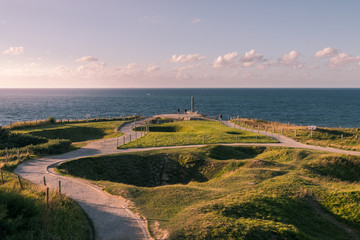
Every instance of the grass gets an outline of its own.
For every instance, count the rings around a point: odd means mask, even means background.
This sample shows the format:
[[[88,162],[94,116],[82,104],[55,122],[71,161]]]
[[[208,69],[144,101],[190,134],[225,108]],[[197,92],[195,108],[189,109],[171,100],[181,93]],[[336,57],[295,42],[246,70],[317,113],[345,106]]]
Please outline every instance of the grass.
[[[89,236],[93,235],[86,215],[77,203],[63,195],[60,195],[56,192],[50,190],[50,198],[49,207],[46,206],[45,193],[45,189],[22,179],[22,183],[24,190],[20,189],[17,175],[10,171],[15,167],[11,165],[2,165],[3,170],[4,184],[0,183],[0,239],[7,240],[24,239],[22,240],[43,239],[61,239],[65,240],[70,239],[76,240],[81,239],[89,239]]]
[[[29,134],[29,135],[51,139],[67,139],[73,142],[82,142],[90,140],[111,138],[118,137],[122,135],[121,133],[117,131],[118,127],[122,125],[126,121],[104,121],[100,122],[96,122],[64,123],[59,123],[40,126],[24,128],[20,130],[12,131],[15,133]]]
[[[266,121],[262,120],[241,118],[242,119],[232,119],[232,122],[243,127],[264,130],[275,133],[282,134],[295,140],[304,143],[312,145],[317,145],[321,146],[338,148],[348,150],[360,151],[360,128],[331,128],[319,127],[314,131],[308,130],[307,126],[300,126],[276,122]]]
[[[147,218],[151,233],[155,238],[178,239],[352,239],[353,236],[344,229],[342,223],[360,233],[360,186],[358,177],[348,165],[358,166],[360,158],[349,156],[325,153],[315,151],[277,147],[241,147],[209,145],[201,148],[171,149],[85,158],[64,163],[57,168],[60,173],[88,179],[112,194],[119,195],[131,200],[136,208],[134,209]]]
[[[85,146],[89,140],[115,138],[123,135],[117,131],[118,127],[126,122],[135,118],[126,118],[126,121],[118,120],[112,120],[96,121],[92,119],[87,122],[83,121],[77,122],[59,122],[51,124],[47,121],[38,125],[32,125],[29,123],[23,124],[19,129],[10,131],[10,128],[0,128],[0,161],[6,161],[6,153],[7,151],[9,161],[17,160],[19,151],[21,158],[30,156],[34,158],[44,155],[58,154],[70,151]],[[5,148],[9,149],[6,151]]]
[[[148,134],[143,137],[139,138],[137,142],[133,141],[119,147],[120,148],[148,147],[161,146],[183,145],[208,144],[224,143],[247,142],[252,143],[275,142],[275,140],[269,137],[246,131],[239,130],[228,127],[214,121],[208,121],[200,120],[198,121],[183,121],[166,123],[155,125],[150,125]],[[139,126],[136,130],[142,130]]]

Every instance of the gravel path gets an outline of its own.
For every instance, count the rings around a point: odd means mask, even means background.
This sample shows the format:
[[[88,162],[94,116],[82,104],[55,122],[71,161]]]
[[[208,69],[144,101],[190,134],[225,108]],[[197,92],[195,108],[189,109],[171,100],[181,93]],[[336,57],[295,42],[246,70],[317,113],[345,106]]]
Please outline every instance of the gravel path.
[[[91,219],[94,225],[96,234],[96,239],[103,240],[128,239],[134,240],[139,239],[151,239],[147,229],[146,222],[141,219],[128,208],[125,200],[117,196],[111,195],[85,180],[70,177],[62,176],[54,172],[54,168],[59,164],[66,161],[82,157],[128,152],[146,151],[154,149],[162,149],[192,147],[199,147],[205,145],[195,145],[145,148],[133,149],[116,149],[116,146],[140,136],[140,133],[133,132],[134,122],[122,125],[119,130],[125,134],[119,138],[94,141],[82,148],[71,152],[55,156],[51,156],[39,159],[26,161],[18,166],[14,172],[21,177],[39,185],[43,184],[43,177],[45,176],[47,185],[52,189],[57,190],[61,180],[62,192],[79,203]],[[332,152],[355,155],[360,155],[360,152],[349,151],[302,144],[284,136],[263,131],[259,131],[259,133],[272,137],[280,143],[260,143],[262,144],[246,143],[223,144],[221,145],[252,146],[282,146],[309,149]],[[222,123],[230,127],[234,127],[238,129],[247,130],[227,121],[222,121]],[[137,121],[137,125],[143,124],[144,121]],[[258,132],[256,129],[252,132]]]

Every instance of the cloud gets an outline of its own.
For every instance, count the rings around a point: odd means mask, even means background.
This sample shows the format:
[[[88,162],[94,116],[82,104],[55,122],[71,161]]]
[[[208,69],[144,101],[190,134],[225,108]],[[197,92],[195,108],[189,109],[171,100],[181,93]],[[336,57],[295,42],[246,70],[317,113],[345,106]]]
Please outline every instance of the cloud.
[[[54,70],[55,75],[61,75],[59,76],[69,73],[70,69],[63,65],[59,65],[61,66],[57,66]]]
[[[196,24],[202,22],[202,19],[200,18],[193,18],[192,21],[193,24]]]
[[[91,62],[86,65],[79,66],[76,71],[80,73],[94,74],[95,73],[102,73],[106,71],[106,63],[98,62]]]
[[[182,55],[176,56],[178,55],[173,55],[171,59],[170,58],[170,62],[177,63],[189,63],[199,61],[201,61],[205,59],[205,56],[201,56],[200,54],[191,54],[187,55]]]
[[[149,72],[153,72],[161,70],[160,69],[160,67],[155,65],[150,65],[147,69],[146,71]]]
[[[182,72],[187,70],[194,69],[200,67],[200,64],[193,64],[191,65],[190,65],[178,68],[174,68],[173,71],[177,71],[180,72],[180,71]]]
[[[326,47],[328,48],[325,48],[316,52],[314,55],[314,57],[321,58],[326,58],[331,57],[337,54],[338,52],[339,51],[331,47]]]
[[[24,53],[24,47],[11,47],[8,49],[3,51],[2,53],[6,55],[19,55]]]
[[[89,56],[86,56],[76,59],[76,62],[96,62],[99,60],[95,57]]]
[[[319,67],[319,65],[311,65],[313,66],[309,66],[308,69],[311,70],[318,69]]]
[[[265,60],[263,55],[256,53],[254,49],[253,49],[248,52],[247,53],[246,51],[244,56],[240,58],[240,62],[243,67],[250,67],[255,65],[256,64],[263,62]]]
[[[360,56],[354,57],[346,53],[340,53],[336,55],[332,57],[331,57],[327,63],[327,65],[334,68],[346,66],[346,65],[360,61]]]
[[[213,67],[215,68],[219,68],[232,67],[236,65],[235,61],[238,56],[238,53],[236,52],[232,52],[227,54],[226,54],[223,56],[218,56],[218,57],[213,63]]]
[[[302,68],[303,66],[303,64],[299,63],[298,59],[300,55],[300,54],[298,51],[294,50],[288,53],[283,55],[282,57],[278,59],[278,65],[281,66],[291,67],[295,69],[298,68]]]
[[[148,22],[152,23],[156,23],[160,22],[160,21],[159,17],[155,16],[145,16],[139,19],[140,24],[141,23]]]
[[[257,69],[263,70],[267,68],[268,67],[276,65],[278,63],[275,61],[267,61],[266,63],[264,59],[264,62],[263,62],[257,66]]]

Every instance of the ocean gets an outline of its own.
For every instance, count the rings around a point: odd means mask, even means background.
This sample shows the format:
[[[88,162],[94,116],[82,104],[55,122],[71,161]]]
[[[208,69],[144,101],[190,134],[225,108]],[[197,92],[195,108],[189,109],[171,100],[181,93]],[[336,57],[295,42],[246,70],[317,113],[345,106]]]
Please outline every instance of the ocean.
[[[246,117],[304,125],[310,125],[334,127],[360,127],[360,89],[0,89],[0,125],[6,125],[19,121],[30,121],[38,119],[45,119],[52,116],[58,119],[84,119],[88,113],[92,117],[116,117],[137,114],[148,116],[164,113],[176,113],[178,108],[183,112],[185,108],[189,110],[191,95],[195,100],[195,110],[209,116],[216,117],[221,113],[224,119],[233,116]]]

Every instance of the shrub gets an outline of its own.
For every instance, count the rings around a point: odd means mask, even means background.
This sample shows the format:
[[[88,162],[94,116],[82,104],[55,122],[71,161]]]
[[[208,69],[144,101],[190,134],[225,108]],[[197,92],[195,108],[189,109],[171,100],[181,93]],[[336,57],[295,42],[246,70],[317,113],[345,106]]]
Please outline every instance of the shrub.
[[[48,119],[48,122],[52,124],[55,124],[56,120],[56,118],[52,116],[51,115]]]

